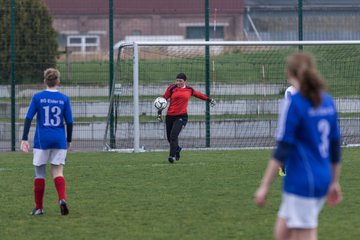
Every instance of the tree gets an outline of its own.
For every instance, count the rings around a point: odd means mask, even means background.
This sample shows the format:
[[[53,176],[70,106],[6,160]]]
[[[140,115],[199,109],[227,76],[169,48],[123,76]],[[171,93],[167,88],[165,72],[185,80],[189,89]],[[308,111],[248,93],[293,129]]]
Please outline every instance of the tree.
[[[43,71],[47,68],[56,66],[56,57],[58,56],[57,33],[52,26],[52,18],[46,5],[43,0],[15,0],[15,61],[16,83],[38,83],[42,82],[43,76]],[[0,84],[9,84],[11,67],[10,60],[10,0],[0,0]]]

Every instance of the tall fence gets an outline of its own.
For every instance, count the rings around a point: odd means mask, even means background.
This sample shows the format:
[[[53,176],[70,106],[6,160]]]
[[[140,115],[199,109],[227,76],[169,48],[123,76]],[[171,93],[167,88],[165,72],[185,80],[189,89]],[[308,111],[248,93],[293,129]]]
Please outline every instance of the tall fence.
[[[185,0],[180,2],[175,0],[163,1],[127,1],[123,0],[113,1],[90,0],[76,1],[65,0],[61,1],[51,0],[0,0],[0,151],[8,151],[18,149],[23,129],[22,127],[26,111],[33,94],[44,89],[42,72],[49,67],[57,67],[61,73],[61,91],[70,96],[75,119],[73,148],[79,150],[103,150],[103,141],[108,112],[111,81],[118,77],[114,67],[118,58],[116,49],[123,41],[192,41],[203,40],[208,30],[210,41],[287,40],[297,40],[299,30],[297,4],[282,6],[247,5],[247,1],[231,0],[208,0],[209,8],[205,9],[206,0],[202,1]],[[303,21],[304,40],[350,40],[359,39],[360,6],[354,5],[348,6],[321,7],[304,4]],[[171,76],[155,81],[172,82]],[[30,139],[32,139],[35,127],[34,122],[30,132]],[[209,20],[209,29],[205,28],[206,14]],[[115,54],[111,59],[113,48]],[[357,84],[359,79],[352,80]],[[155,77],[157,73],[149,73]],[[175,68],[174,72],[180,70]]]

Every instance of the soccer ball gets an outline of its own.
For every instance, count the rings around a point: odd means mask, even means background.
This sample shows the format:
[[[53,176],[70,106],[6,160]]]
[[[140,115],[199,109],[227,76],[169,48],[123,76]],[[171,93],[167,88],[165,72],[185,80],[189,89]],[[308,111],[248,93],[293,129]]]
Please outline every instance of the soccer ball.
[[[154,102],[154,106],[159,110],[162,110],[166,108],[167,106],[167,100],[165,98],[161,97],[157,97]]]

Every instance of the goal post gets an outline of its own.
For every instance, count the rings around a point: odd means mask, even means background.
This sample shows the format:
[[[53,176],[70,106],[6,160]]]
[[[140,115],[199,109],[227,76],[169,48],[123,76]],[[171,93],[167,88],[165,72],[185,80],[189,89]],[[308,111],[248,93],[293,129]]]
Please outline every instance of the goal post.
[[[164,123],[158,123],[156,119],[156,110],[152,105],[154,99],[162,95],[168,86],[174,83],[176,74],[183,71],[188,77],[188,84],[205,94],[205,46],[210,46],[210,94],[219,104],[210,111],[210,118],[206,118],[206,103],[193,99],[189,102],[189,122],[180,136],[180,145],[189,148],[207,148],[207,135],[211,138],[211,148],[261,148],[274,146],[274,135],[277,124],[278,103],[282,98],[287,85],[284,69],[286,56],[297,51],[299,46],[303,46],[303,50],[312,53],[316,58],[319,70],[326,80],[330,94],[335,98],[340,116],[340,123],[345,143],[355,145],[360,143],[360,41],[277,41],[267,42],[217,41],[213,42],[197,41],[182,41],[180,42],[135,42],[122,44],[118,49],[118,57],[115,68],[115,77],[109,104],[109,112],[114,111],[116,121],[107,120],[104,141],[105,148],[109,150],[125,150],[134,151],[164,149],[168,147]],[[115,136],[112,143],[110,136]],[[206,134],[210,129],[212,134]],[[206,124],[207,119],[211,120]]]

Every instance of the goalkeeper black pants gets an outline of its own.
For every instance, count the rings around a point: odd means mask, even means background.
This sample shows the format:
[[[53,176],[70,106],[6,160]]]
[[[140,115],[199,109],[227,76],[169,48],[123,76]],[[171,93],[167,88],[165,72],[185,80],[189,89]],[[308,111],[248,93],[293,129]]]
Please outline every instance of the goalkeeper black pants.
[[[166,116],[166,128],[167,138],[170,145],[170,151],[169,156],[171,157],[175,157],[175,154],[179,146],[178,143],[178,138],[181,131],[186,125],[188,118],[188,114],[183,114],[185,115],[171,116]]]

